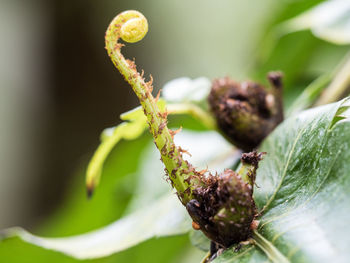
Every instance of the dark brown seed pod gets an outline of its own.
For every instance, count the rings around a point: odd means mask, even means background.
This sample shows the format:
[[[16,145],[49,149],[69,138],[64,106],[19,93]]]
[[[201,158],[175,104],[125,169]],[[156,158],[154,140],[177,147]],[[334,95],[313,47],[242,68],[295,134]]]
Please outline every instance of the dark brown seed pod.
[[[282,74],[278,72],[272,72],[268,74],[268,79],[272,87],[270,90],[266,90],[263,86],[257,83],[249,81],[239,83],[232,80],[228,77],[214,80],[212,86],[208,99],[210,107],[216,118],[218,125],[223,132],[232,143],[243,150],[248,152],[257,147],[260,143],[283,119],[282,86]]]
[[[253,198],[253,189],[255,174],[258,164],[262,157],[262,153],[253,152],[242,156],[242,167],[239,171],[245,174],[239,174],[229,169],[216,176],[211,176],[205,186],[194,189],[193,194],[194,199],[190,200],[186,205],[187,210],[194,221],[193,225],[196,230],[200,229],[207,237],[224,248],[248,239],[252,232],[251,226],[257,214],[256,207]]]
[[[251,230],[250,226],[256,214],[255,205],[252,196],[252,187],[243,181],[238,174],[231,170],[227,170],[222,173],[214,184],[210,187],[195,189],[194,194],[195,199],[193,199],[187,203],[186,207],[193,220],[196,227],[202,230],[205,235],[215,242],[226,248],[231,245],[247,239],[251,235]]]

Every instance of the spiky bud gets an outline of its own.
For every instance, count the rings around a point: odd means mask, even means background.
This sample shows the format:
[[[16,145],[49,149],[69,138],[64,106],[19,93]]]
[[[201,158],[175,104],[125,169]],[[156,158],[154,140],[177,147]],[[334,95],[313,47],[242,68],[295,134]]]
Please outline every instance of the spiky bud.
[[[261,85],[257,83],[249,81],[239,83],[232,80],[228,77],[214,80],[208,100],[212,111],[216,117],[218,125],[224,133],[233,144],[247,152],[257,147],[260,143],[283,119],[282,90],[282,77],[281,73],[275,72],[268,73],[268,79],[273,89],[268,91]]]
[[[255,174],[258,164],[261,159],[262,153],[253,152],[249,154],[249,158],[242,156],[242,168],[237,173],[229,169],[227,169],[219,175],[208,178],[208,182],[205,187],[199,187],[193,190],[194,199],[188,202],[186,207],[194,222],[195,229],[199,229],[209,238],[221,246],[226,248],[233,244],[246,240],[251,234],[251,225],[256,215],[256,207],[253,198],[253,189]],[[242,176],[240,173],[244,173]]]

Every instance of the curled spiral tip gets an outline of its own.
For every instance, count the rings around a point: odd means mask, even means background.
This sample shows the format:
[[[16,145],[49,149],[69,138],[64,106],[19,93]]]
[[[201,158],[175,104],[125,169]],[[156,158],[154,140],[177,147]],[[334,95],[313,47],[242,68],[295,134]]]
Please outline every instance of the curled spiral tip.
[[[133,43],[139,41],[144,38],[148,30],[148,26],[147,21],[143,16],[144,19],[136,18],[131,19],[124,24],[121,28],[121,38],[126,42]]]
[[[105,47],[113,63],[131,86],[138,98],[142,106],[152,133],[155,143],[161,154],[162,160],[166,166],[167,172],[172,181],[173,186],[177,189],[181,202],[185,204],[192,199],[192,188],[189,187],[193,180],[197,182],[196,172],[192,166],[188,162],[183,160],[182,153],[178,147],[174,144],[173,137],[175,133],[170,131],[167,126],[167,119],[164,107],[157,104],[158,98],[153,98],[152,91],[152,81],[146,82],[142,74],[137,71],[135,62],[126,59],[121,52],[122,45],[117,41],[121,38],[127,42],[136,42],[142,39],[146,34],[148,30],[148,24],[146,19],[139,11],[130,10],[121,13],[115,17],[108,27],[105,37]]]
[[[123,12],[118,15],[112,23],[118,27],[119,27],[119,34],[120,38],[126,42],[130,43],[134,43],[139,41],[144,38],[144,37],[148,31],[148,24],[147,20],[143,14],[137,11],[133,10],[129,10]]]

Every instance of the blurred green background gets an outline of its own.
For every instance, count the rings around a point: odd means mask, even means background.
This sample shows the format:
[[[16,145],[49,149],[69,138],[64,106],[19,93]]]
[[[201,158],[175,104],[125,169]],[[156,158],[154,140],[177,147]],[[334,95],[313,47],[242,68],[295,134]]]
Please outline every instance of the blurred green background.
[[[88,161],[99,142],[99,134],[105,128],[119,124],[119,114],[138,105],[136,98],[108,58],[104,48],[104,33],[111,19],[120,12],[129,9],[139,10],[149,19],[150,31],[144,40],[124,48],[125,57],[135,57],[138,67],[153,75],[156,90],[173,78],[187,76],[192,78],[203,76],[211,79],[228,75],[238,80],[253,79],[266,83],[265,76],[268,71],[281,69],[285,74],[285,96],[287,105],[311,82],[324,73],[331,72],[347,53],[349,46],[334,45],[314,37],[310,31],[302,31],[277,37],[275,27],[282,22],[299,14],[322,1],[318,0],[222,0],[218,1],[202,0],[183,1],[137,0],[122,1],[118,0],[0,0],[0,168],[0,229],[12,226],[22,226],[34,233],[46,236],[65,236],[81,233],[98,228],[116,220],[122,215],[133,194],[133,190],[137,183],[137,163],[150,137],[146,134],[139,140],[121,143],[108,160],[104,170],[103,180],[92,200],[86,200],[84,180],[84,172]],[[204,254],[191,246],[187,235],[151,240],[121,253],[92,262],[197,262]],[[77,260],[56,252],[48,251],[22,242],[17,239],[10,239],[0,244],[0,262],[77,262]]]

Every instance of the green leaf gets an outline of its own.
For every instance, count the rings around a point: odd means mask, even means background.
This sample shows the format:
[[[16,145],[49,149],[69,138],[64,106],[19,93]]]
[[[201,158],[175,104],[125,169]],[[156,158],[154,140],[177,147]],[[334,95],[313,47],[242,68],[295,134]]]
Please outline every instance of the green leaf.
[[[295,32],[296,31],[310,29],[315,36],[332,43],[339,44],[350,44],[350,2],[346,0],[329,0],[319,4],[308,11],[290,20],[283,24],[282,28],[285,33]]]
[[[124,122],[115,127],[108,128],[103,131],[101,135],[101,142],[90,161],[87,168],[86,175],[86,184],[88,192],[88,196],[90,196],[95,188],[99,183],[101,176],[104,164],[107,158],[116,145],[123,139],[126,140],[133,140],[141,136],[145,129],[148,127],[146,118],[141,107],[136,108],[131,110],[120,115],[120,117]],[[160,99],[157,104],[161,109],[165,109],[165,100]]]
[[[96,150],[87,168],[86,177],[86,184],[88,191],[88,195],[91,195],[94,188],[98,185],[102,172],[103,166],[108,156],[117,143],[122,139],[129,140],[135,139],[139,137],[144,131],[147,127],[146,118],[143,113],[141,108],[139,107],[121,115],[121,119],[128,121],[122,123],[116,127],[105,129],[101,135],[101,143]]]
[[[350,230],[348,226],[350,219],[350,143],[349,100],[344,101],[305,111],[288,119],[269,136],[262,145],[261,150],[268,152],[257,171],[257,187],[255,191],[255,199],[262,214],[258,231],[253,237],[257,246],[247,244],[238,254],[231,249],[226,251],[213,262],[262,262],[268,259],[273,262],[350,262]]]
[[[36,236],[20,228],[12,228],[0,232],[0,237],[13,237],[17,236],[27,242],[49,249],[55,250],[80,259],[103,257],[130,247],[154,237],[159,237],[182,234],[188,232],[190,225],[190,219],[185,209],[175,195],[166,195],[166,196],[139,210],[101,229],[84,234],[71,237],[59,238],[47,238]]]

